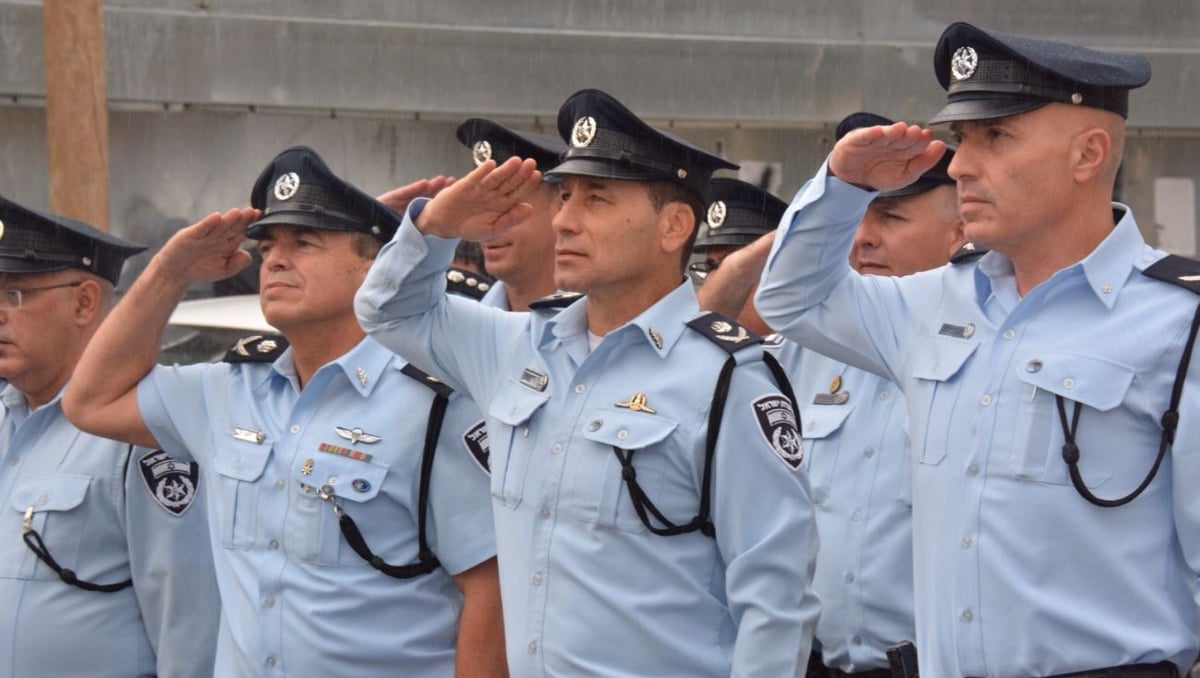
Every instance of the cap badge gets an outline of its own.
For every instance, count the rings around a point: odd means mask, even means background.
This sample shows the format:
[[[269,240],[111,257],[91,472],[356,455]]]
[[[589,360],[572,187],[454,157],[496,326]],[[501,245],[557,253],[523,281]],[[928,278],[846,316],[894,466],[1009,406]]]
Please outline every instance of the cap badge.
[[[953,77],[956,82],[970,78],[975,73],[978,63],[978,55],[972,47],[964,46],[957,49],[952,56],[950,68]]]
[[[588,147],[593,140],[597,130],[596,120],[588,115],[577,120],[573,129],[571,136],[571,146],[578,148]]]
[[[489,142],[484,139],[475,143],[472,150],[473,161],[476,167],[481,165],[493,157],[492,148]]]
[[[710,227],[714,229],[722,226],[726,218],[727,212],[726,204],[722,201],[718,200],[711,204],[707,212],[707,222]]]
[[[651,414],[655,414],[657,411],[647,406],[647,398],[645,394],[641,392],[635,392],[626,402],[616,402],[614,406],[629,409],[635,412],[643,412]]]
[[[287,200],[293,197],[299,188],[300,183],[300,179],[297,173],[293,172],[289,172],[279,176],[274,187],[274,195],[279,200]]]

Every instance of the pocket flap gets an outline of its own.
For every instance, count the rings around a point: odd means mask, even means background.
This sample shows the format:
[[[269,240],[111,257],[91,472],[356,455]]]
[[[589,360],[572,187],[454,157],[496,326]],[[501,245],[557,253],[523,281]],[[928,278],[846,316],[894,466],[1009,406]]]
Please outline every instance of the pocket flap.
[[[1060,352],[1042,352],[1035,355],[1027,355],[1017,361],[1018,377],[1021,381],[1069,400],[1078,402],[1100,411],[1110,410],[1122,403],[1134,377],[1134,369],[1125,365],[1100,358]]]
[[[940,335],[931,335],[924,342],[916,346],[913,352],[912,375],[916,378],[937,381],[946,381],[952,378],[961,368],[978,347],[977,341]]]
[[[230,438],[223,445],[214,456],[213,468],[218,474],[238,480],[250,482],[258,479],[263,473],[272,449],[272,443],[271,439],[265,439],[260,443],[256,443]]]
[[[623,449],[642,449],[664,441],[678,426],[677,422],[659,415],[614,408],[600,408],[594,410],[583,425],[583,436],[589,440],[608,446],[613,446]]]
[[[493,398],[488,411],[488,415],[507,425],[515,427],[525,423],[550,397],[550,393],[542,391],[537,391],[516,381],[508,381],[497,392]]]
[[[37,511],[67,511],[75,508],[83,502],[92,476],[56,474],[26,479],[15,488],[11,501],[12,508],[22,512],[32,506]]]
[[[340,456],[327,452],[315,451],[293,466],[291,474],[300,484],[316,487],[327,485],[333,488],[335,493],[340,499],[357,502],[364,502],[373,498],[379,493],[389,469],[386,465],[368,460],[359,460]]]
[[[801,419],[802,427],[802,436],[806,439],[823,439],[840,429],[850,413],[854,410],[854,406],[822,406],[810,405],[803,410]]]

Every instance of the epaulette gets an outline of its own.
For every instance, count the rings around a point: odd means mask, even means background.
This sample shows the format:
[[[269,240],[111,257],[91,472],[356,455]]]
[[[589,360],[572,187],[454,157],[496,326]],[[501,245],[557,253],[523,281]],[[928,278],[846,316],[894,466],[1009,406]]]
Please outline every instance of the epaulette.
[[[1187,289],[1200,295],[1200,261],[1176,255],[1168,255],[1142,271],[1146,275]]]
[[[453,389],[440,380],[422,371],[411,364],[406,364],[401,370],[402,373],[419,382],[431,389],[440,395],[448,397],[453,393]]]
[[[265,362],[272,362],[278,358],[288,346],[288,341],[281,335],[271,334],[269,335],[251,335],[239,339],[236,344],[227,351],[222,361],[228,363]]]
[[[698,317],[687,323],[688,327],[696,331],[710,340],[729,353],[733,353],[746,345],[763,342],[761,337],[735,321],[719,313],[711,312]]]
[[[970,262],[989,252],[986,248],[979,247],[970,242],[966,242],[949,258],[949,263],[956,265]]]
[[[535,300],[529,303],[530,310],[554,309],[555,310],[565,308],[576,301],[583,296],[580,292],[558,291],[550,295]]]
[[[465,268],[451,267],[446,271],[447,291],[477,300],[482,299],[490,288],[494,280],[491,276],[480,274]]]

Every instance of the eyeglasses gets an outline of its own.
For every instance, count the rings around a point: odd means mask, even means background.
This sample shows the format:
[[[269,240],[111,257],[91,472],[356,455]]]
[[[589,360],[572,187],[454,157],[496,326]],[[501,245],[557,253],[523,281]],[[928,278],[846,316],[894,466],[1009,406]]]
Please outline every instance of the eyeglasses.
[[[698,261],[692,263],[687,267],[690,274],[697,283],[703,282],[709,274],[718,269],[720,262],[710,259]]]
[[[61,284],[19,289],[13,288],[8,288],[0,289],[0,310],[13,310],[22,308],[24,295],[37,292],[56,289],[80,286],[84,281],[75,281]]]

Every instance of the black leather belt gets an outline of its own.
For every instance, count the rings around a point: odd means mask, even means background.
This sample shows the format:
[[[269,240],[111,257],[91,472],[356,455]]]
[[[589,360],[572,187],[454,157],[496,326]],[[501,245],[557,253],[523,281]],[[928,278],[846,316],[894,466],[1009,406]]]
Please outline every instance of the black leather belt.
[[[893,675],[890,669],[876,669],[850,673],[838,669],[828,668],[827,671],[828,678],[892,678]]]
[[[1176,666],[1172,662],[1165,661],[1154,664],[1138,664],[1104,668],[1061,674],[1056,674],[1046,678],[1178,678],[1179,674]]]

